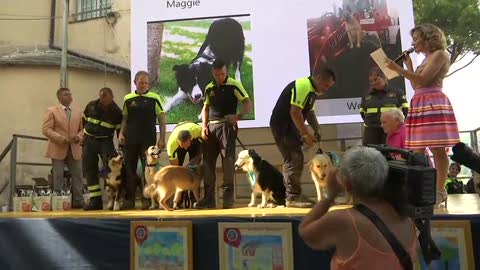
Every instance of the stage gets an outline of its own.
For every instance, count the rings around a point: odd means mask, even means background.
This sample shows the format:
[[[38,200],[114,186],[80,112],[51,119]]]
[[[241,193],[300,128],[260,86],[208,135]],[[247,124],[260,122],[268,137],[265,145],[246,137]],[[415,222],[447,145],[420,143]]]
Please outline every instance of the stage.
[[[217,222],[290,222],[292,226],[294,269],[315,269],[329,269],[330,252],[315,252],[305,245],[298,235],[298,226],[302,218],[310,209],[285,208],[263,209],[240,207],[231,209],[197,210],[178,210],[171,212],[161,210],[133,211],[91,211],[75,210],[62,212],[0,213],[0,250],[0,269],[129,269],[130,250],[130,221],[135,220],[165,221],[178,220],[188,220],[193,222],[193,245],[194,269],[203,269],[214,270],[219,269]],[[476,261],[476,269],[480,269],[480,242],[474,239],[480,239],[480,198],[475,194],[450,195],[448,201],[448,210],[442,207],[435,210],[434,220],[470,220],[473,243],[473,255]],[[346,208],[350,206],[336,206],[332,209]]]

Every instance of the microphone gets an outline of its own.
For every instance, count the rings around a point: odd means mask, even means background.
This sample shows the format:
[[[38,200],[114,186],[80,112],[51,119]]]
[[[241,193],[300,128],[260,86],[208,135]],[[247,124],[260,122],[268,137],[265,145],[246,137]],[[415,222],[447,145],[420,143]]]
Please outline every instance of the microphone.
[[[408,55],[414,51],[415,50],[414,47],[412,47],[407,50],[403,52],[402,53],[402,54],[393,60],[393,61],[401,64],[401,61],[403,61],[407,55]]]

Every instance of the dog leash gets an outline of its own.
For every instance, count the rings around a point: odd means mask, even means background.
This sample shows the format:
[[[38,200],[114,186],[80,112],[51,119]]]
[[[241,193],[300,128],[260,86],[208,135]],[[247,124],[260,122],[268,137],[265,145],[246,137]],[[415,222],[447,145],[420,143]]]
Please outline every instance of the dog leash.
[[[244,145],[240,140],[237,134],[236,138],[239,143],[243,149],[243,150],[247,150],[247,149]]]

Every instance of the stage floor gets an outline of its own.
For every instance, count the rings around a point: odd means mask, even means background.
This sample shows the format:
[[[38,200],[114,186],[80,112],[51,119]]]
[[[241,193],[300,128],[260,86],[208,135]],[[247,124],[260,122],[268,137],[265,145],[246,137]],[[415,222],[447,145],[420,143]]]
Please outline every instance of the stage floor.
[[[237,208],[227,209],[220,209],[198,210],[192,209],[171,211],[173,212],[161,210],[144,210],[112,211],[103,210],[95,211],[84,211],[80,209],[68,211],[46,212],[14,212],[0,213],[0,218],[140,218],[144,217],[151,218],[166,218],[170,219],[175,218],[182,218],[223,217],[249,217],[253,218],[258,217],[296,217],[303,216],[308,213],[311,209],[292,208],[284,208],[262,209],[245,207],[239,204]],[[457,195],[449,195],[448,200],[448,208],[442,207],[435,209],[435,215],[480,215],[480,197],[476,194],[459,194]],[[339,205],[331,208],[334,209],[341,209],[351,207],[348,205]]]

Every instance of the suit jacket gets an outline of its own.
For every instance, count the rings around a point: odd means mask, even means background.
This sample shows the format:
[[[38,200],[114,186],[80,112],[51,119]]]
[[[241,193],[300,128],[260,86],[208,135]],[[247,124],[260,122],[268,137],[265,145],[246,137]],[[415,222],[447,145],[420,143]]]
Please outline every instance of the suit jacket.
[[[68,148],[71,147],[72,155],[75,160],[80,160],[82,156],[82,149],[80,143],[65,143],[65,139],[71,139],[75,136],[78,135],[82,141],[83,137],[83,133],[82,114],[80,110],[71,106],[71,114],[70,121],[68,121],[66,113],[60,104],[56,106],[49,107],[45,114],[42,128],[42,132],[48,139],[48,143],[46,157],[54,159],[64,160],[67,155]]]

